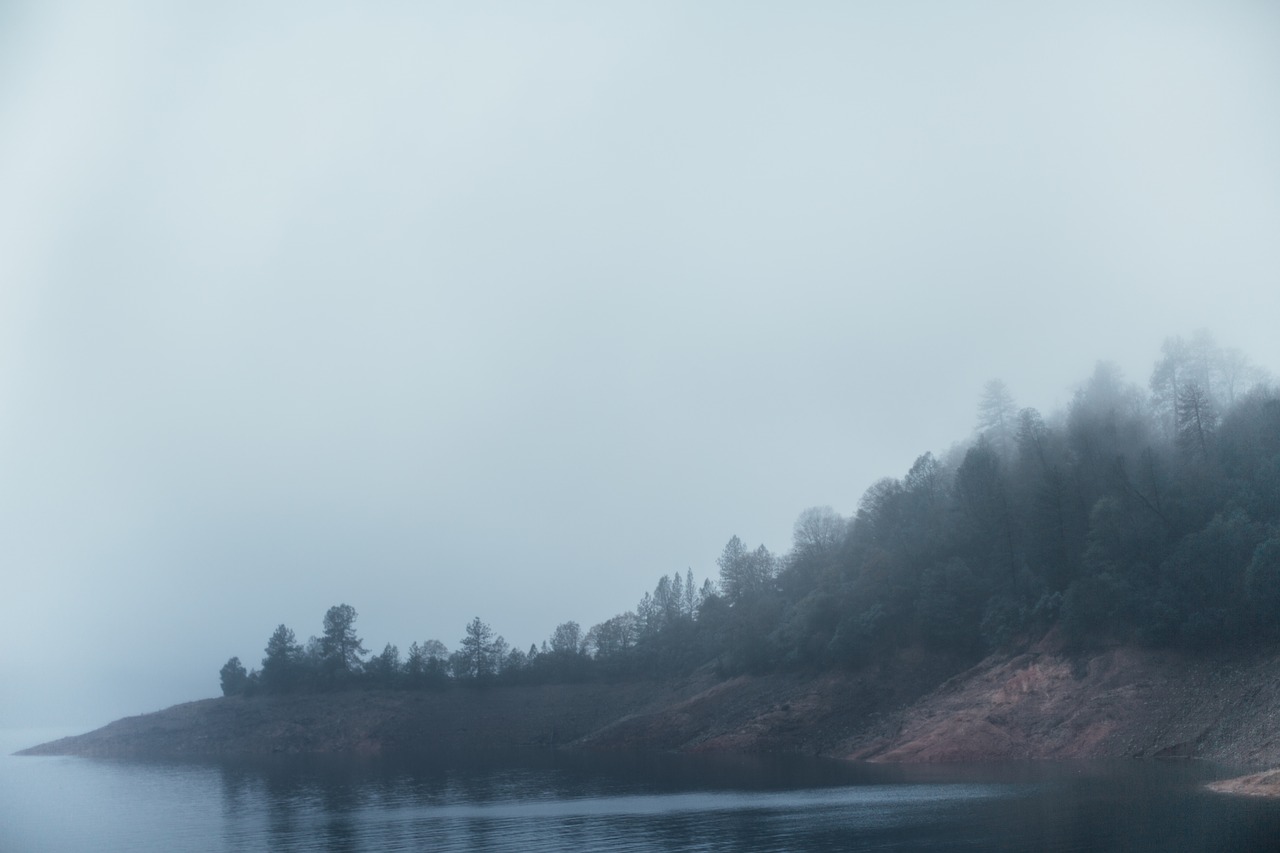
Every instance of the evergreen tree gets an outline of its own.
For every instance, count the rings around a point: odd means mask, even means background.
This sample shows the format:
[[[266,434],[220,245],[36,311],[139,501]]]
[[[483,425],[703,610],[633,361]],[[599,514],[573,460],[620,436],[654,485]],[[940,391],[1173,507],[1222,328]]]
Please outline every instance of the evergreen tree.
[[[695,586],[694,576],[691,567],[687,569],[681,605],[682,613],[690,619],[696,618],[698,606],[698,592]]]
[[[454,676],[468,680],[483,680],[496,675],[498,668],[498,653],[493,629],[476,616],[467,626],[458,651],[453,657]]]
[[[1210,446],[1217,428],[1218,420],[1216,410],[1210,397],[1203,387],[1195,383],[1185,383],[1178,394],[1176,411],[1176,429],[1179,447],[1187,457],[1203,462],[1208,462],[1210,457]]]
[[[241,695],[245,690],[248,680],[247,672],[238,657],[231,657],[220,671],[220,684],[224,696]]]
[[[366,675],[372,683],[381,686],[393,686],[398,683],[404,670],[400,660],[399,650],[395,645],[388,643],[380,654],[372,658],[364,668]]]
[[[344,676],[357,672],[362,668],[360,656],[367,653],[355,631],[354,624],[358,615],[356,609],[346,603],[329,608],[324,618],[324,631],[320,641],[320,651],[326,672],[332,676]]]
[[[296,641],[293,631],[281,623],[273,632],[266,646],[260,676],[262,687],[269,692],[281,692],[293,688],[299,680],[302,655],[302,650]]]
[[[1004,382],[998,379],[992,379],[986,383],[979,401],[977,426],[979,434],[985,437],[1000,457],[1004,458],[1011,452],[1016,426],[1016,409],[1014,401]]]

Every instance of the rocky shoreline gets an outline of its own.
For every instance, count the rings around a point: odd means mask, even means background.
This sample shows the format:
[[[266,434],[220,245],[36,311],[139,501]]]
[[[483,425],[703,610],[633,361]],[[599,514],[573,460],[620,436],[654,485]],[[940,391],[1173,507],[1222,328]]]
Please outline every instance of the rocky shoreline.
[[[549,748],[794,753],[865,761],[922,762],[1139,757],[1193,757],[1253,768],[1280,766],[1280,653],[1188,655],[1122,646],[1080,657],[1042,643],[1016,654],[997,654],[969,667],[918,651],[861,670],[718,678],[710,668],[678,680],[473,688],[456,686],[437,691],[357,691],[270,697],[208,699],[118,721],[89,733],[33,747],[21,754],[108,756],[232,756],[327,753],[384,754],[443,749]],[[1280,774],[1261,774],[1230,789],[1250,794],[1280,787]]]

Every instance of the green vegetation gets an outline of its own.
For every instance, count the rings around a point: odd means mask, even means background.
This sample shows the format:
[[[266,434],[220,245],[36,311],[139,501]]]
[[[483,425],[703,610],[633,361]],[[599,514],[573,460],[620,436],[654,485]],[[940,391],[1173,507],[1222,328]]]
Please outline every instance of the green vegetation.
[[[692,570],[663,577],[635,608],[582,632],[577,622],[563,622],[542,646],[515,650],[476,617],[451,655],[439,640],[412,644],[405,662],[392,644],[367,661],[348,604],[329,609],[322,636],[301,647],[283,624],[270,637],[261,669],[247,673],[235,657],[220,671],[224,694],[274,692],[363,684],[417,688],[459,683],[528,683],[684,672],[713,661],[724,673],[856,665],[913,645],[970,655],[1034,640],[1055,626],[1076,649],[1124,641],[1187,648],[1270,642],[1280,637],[1280,393],[1241,356],[1202,335],[1167,340],[1145,392],[1125,382],[1113,366],[1100,364],[1065,411],[1048,417],[1016,405],[1003,382],[988,382],[979,402],[977,435],[938,458],[925,452],[900,479],[883,479],[867,489],[852,520],[823,507],[805,510],[796,521],[792,549],[782,557],[732,536],[718,560],[719,582],[696,583]]]

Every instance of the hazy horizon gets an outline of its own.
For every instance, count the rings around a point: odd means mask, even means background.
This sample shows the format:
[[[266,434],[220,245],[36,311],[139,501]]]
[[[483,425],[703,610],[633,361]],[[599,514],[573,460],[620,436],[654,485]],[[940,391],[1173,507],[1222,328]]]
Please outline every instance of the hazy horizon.
[[[474,615],[523,648],[572,618],[587,627],[632,607],[663,573],[715,577],[715,558],[731,535],[785,553],[797,514],[825,504],[848,516],[869,484],[971,435],[982,384],[1000,377],[1020,405],[1055,412],[1102,359],[1144,389],[1164,338],[1205,329],[1279,375],[1280,261],[1280,9],[1257,2],[1104,4],[811,3],[785,9],[716,3],[459,7],[173,7],[21,2],[0,6],[0,469],[6,616],[0,629],[1,726],[92,724],[218,693],[217,670],[233,654],[253,666],[277,623],[307,638],[333,603],[353,604],[368,648],[437,638],[453,648]]]

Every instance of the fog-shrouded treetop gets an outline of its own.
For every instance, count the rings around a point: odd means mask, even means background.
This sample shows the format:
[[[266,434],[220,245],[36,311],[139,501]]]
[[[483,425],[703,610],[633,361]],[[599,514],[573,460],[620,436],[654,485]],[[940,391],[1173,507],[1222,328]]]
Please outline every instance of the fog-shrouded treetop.
[[[1117,562],[1072,494],[1107,495],[1096,520],[1121,522],[1144,499],[1182,525],[1173,464],[1211,468],[1251,392],[1250,364],[1279,372],[1280,262],[1280,6],[1243,0],[1054,4],[901,2],[510,4],[175,4],[21,0],[0,4],[0,551],[7,610],[0,622],[0,725],[88,725],[217,692],[219,668],[232,656],[267,680],[264,643],[282,623],[281,661],[319,654],[328,607],[355,605],[363,654],[333,656],[337,672],[407,661],[426,679],[443,673],[476,615],[525,659],[571,621],[590,644],[627,649],[639,630],[689,630],[690,597],[711,600],[801,638],[818,624],[851,649],[892,622],[896,598],[850,614],[754,593],[763,582],[800,596],[828,575],[835,516],[849,521],[860,549],[930,548],[963,532],[964,553],[919,569],[935,624],[970,625],[988,560],[1013,579],[1029,542],[1065,600],[1081,558]],[[1051,548],[1052,500],[1008,491],[1037,471],[1071,508]],[[1160,445],[1144,460],[1146,435],[1086,427],[1138,405]],[[890,557],[870,557],[859,590],[896,578]],[[833,508],[804,522],[803,548],[792,547],[793,524],[804,507]],[[1114,362],[1119,381],[1091,380],[1075,395],[1099,358]],[[582,663],[568,652],[550,660],[566,678]],[[986,442],[967,443],[981,402]],[[773,644],[739,655],[774,666]],[[1013,404],[982,390],[996,376]],[[1042,513],[1009,529],[1008,511]]]

